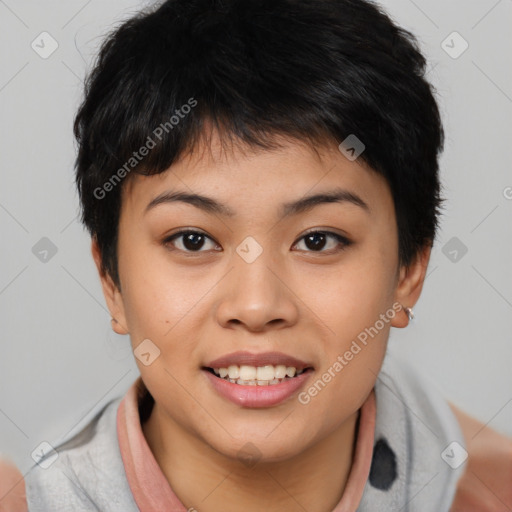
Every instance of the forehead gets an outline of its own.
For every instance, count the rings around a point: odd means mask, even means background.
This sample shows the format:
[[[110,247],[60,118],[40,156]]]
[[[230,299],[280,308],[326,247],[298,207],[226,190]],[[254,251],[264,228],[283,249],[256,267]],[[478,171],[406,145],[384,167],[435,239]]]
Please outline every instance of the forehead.
[[[122,187],[122,210],[142,213],[155,198],[171,191],[189,194],[198,194],[219,199],[233,215],[245,212],[250,214],[261,213],[263,209],[276,207],[309,195],[338,190],[344,190],[364,200],[373,214],[394,209],[390,190],[385,178],[367,166],[360,158],[353,161],[347,159],[334,142],[327,142],[320,146],[313,146],[305,142],[276,136],[273,141],[279,145],[271,150],[240,143],[231,143],[214,131],[209,139],[203,138],[199,144],[164,172],[151,176],[133,174]]]

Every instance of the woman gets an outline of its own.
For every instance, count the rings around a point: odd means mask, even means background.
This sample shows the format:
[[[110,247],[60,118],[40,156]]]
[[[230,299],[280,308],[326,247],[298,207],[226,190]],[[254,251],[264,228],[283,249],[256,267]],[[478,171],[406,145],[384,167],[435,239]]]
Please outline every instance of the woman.
[[[481,425],[449,405],[432,387],[386,351],[390,328],[406,328],[422,290],[441,205],[438,162],[444,135],[432,88],[424,78],[425,62],[412,35],[394,24],[378,6],[362,0],[296,2],[169,0],[153,11],[139,14],[112,33],[103,46],[74,124],[79,150],[76,169],[83,221],[92,235],[92,248],[115,333],[129,334],[141,376],[125,396],[104,406],[79,434],[48,448],[24,480],[28,510],[266,510],[351,511],[392,510],[493,510],[492,494],[510,502],[511,442],[493,431],[469,441]],[[472,480],[487,468],[496,473],[496,487],[474,497]]]

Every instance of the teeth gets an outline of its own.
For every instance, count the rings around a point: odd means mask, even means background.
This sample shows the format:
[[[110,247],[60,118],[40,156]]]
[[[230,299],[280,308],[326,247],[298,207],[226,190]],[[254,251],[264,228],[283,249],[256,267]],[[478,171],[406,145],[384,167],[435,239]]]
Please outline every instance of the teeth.
[[[284,378],[286,375],[286,366],[282,365],[279,365],[275,367],[275,378],[278,379]]]
[[[275,377],[274,376],[275,371],[273,366],[271,365],[266,365],[268,366],[258,367],[256,373],[256,377],[258,381],[264,381],[271,380]]]
[[[239,367],[235,365],[232,365],[228,367],[227,371],[230,379],[239,379],[240,369]],[[221,370],[225,370],[225,368],[222,368]],[[221,371],[219,369],[219,374],[220,372]]]
[[[240,366],[232,365],[227,368],[214,368],[213,370],[216,375],[232,383],[236,383],[242,385],[259,386],[263,386],[279,384],[286,378],[292,378],[301,374],[304,370],[297,371],[296,367],[287,367],[284,365],[267,365],[259,367],[244,365]]]
[[[239,378],[246,381],[250,380],[254,380],[256,377],[257,372],[257,368],[253,366],[249,366],[243,365],[240,368]]]
[[[286,375],[289,377],[294,377],[296,372],[296,368],[292,367],[287,367],[286,370]]]

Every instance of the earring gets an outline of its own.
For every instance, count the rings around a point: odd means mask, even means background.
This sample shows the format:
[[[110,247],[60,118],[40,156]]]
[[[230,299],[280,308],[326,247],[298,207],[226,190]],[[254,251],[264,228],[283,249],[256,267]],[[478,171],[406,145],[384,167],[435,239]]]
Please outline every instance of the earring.
[[[409,320],[413,320],[414,318],[414,313],[412,309],[413,308],[405,307],[404,309],[406,313],[408,316]]]

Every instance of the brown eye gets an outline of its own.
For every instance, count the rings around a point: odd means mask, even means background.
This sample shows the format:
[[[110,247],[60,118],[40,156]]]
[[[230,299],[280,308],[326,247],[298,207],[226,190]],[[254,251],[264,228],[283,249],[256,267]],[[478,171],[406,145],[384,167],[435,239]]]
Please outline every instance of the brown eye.
[[[217,246],[213,240],[205,234],[198,231],[189,230],[185,231],[181,231],[172,235],[164,240],[164,245],[172,244],[177,249],[186,252],[205,252],[201,251],[208,241],[212,242],[213,247],[208,248],[213,249]]]
[[[337,250],[341,250],[353,243],[345,237],[336,233],[321,231],[312,231],[303,236],[299,241],[303,241],[307,251],[318,252],[336,252]],[[327,246],[327,250],[323,249]],[[294,246],[299,244],[297,242]]]

